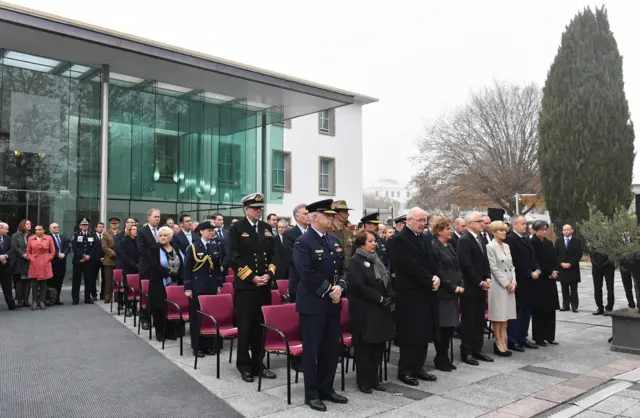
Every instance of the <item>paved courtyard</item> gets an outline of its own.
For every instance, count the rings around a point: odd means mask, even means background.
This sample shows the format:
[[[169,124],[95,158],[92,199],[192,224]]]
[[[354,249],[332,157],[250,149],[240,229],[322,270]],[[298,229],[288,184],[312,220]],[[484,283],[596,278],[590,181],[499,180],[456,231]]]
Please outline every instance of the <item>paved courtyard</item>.
[[[286,364],[283,357],[271,356],[271,367],[279,376],[274,380],[263,380],[263,392],[257,392],[257,384],[243,383],[233,364],[228,363],[228,342],[222,354],[221,379],[215,378],[215,357],[200,358],[197,371],[193,369],[193,361],[187,333],[184,356],[179,355],[179,341],[170,342],[163,351],[160,344],[144,333],[139,337],[130,319],[123,325],[122,318],[110,313],[107,305],[100,303],[94,306],[56,307],[43,312],[0,312],[2,334],[0,364],[0,416],[53,416],[36,407],[41,404],[55,403],[62,392],[70,402],[87,393],[86,381],[96,383],[96,395],[101,393],[110,400],[116,399],[104,389],[136,394],[142,384],[136,376],[144,375],[148,382],[156,382],[148,373],[165,371],[178,379],[173,389],[161,391],[163,399],[147,400],[136,414],[142,416],[164,416],[150,412],[171,406],[171,416],[194,416],[194,408],[181,410],[168,400],[176,400],[181,407],[197,393],[198,412],[202,406],[212,408],[202,416],[233,416],[231,407],[246,417],[302,417],[327,416],[304,407],[302,375],[298,384],[292,383],[292,406],[286,403]],[[505,418],[539,416],[582,417],[640,417],[640,356],[612,352],[607,341],[611,332],[611,318],[591,315],[595,308],[590,270],[582,270],[579,313],[558,312],[557,340],[561,345],[531,350],[475,367],[459,363],[458,340],[454,340],[457,370],[451,373],[431,371],[439,377],[436,383],[422,382],[414,389],[396,381],[397,348],[393,347],[386,393],[362,394],[355,385],[355,374],[350,370],[346,376],[347,405],[328,405],[329,413],[353,417],[452,417],[459,418],[480,416]],[[52,353],[69,359],[77,368],[66,369],[62,391],[52,385],[36,389],[21,381],[18,364],[29,365],[34,358],[43,359],[38,366],[23,366],[26,373],[38,368],[40,375],[35,381],[55,382],[56,376],[49,366],[53,361]],[[620,278],[616,271],[616,308],[627,307]],[[87,416],[119,415],[116,409],[93,409]],[[431,346],[426,367],[431,370],[434,352]],[[75,336],[72,321],[77,321],[83,332]],[[23,344],[24,348],[8,350],[7,345]],[[339,367],[335,388],[340,393],[340,371]],[[38,402],[28,402],[30,392],[34,392]],[[491,353],[492,341],[486,341],[486,352]],[[27,326],[15,320],[24,316]],[[114,359],[106,364],[96,359]],[[124,350],[124,361],[117,360]],[[105,388],[98,390],[100,380]],[[18,376],[19,384],[11,376]],[[39,322],[29,319],[39,317]]]

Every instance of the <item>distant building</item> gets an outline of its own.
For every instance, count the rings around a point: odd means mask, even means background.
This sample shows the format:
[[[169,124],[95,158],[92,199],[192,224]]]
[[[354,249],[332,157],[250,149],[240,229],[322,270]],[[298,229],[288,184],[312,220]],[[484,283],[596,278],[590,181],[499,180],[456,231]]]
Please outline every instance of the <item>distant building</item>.
[[[373,209],[385,209],[384,213],[389,217],[394,217],[406,211],[406,205],[411,196],[409,189],[406,185],[395,180],[382,178],[372,185],[364,188],[365,211],[370,213]],[[384,223],[388,219],[381,219]]]

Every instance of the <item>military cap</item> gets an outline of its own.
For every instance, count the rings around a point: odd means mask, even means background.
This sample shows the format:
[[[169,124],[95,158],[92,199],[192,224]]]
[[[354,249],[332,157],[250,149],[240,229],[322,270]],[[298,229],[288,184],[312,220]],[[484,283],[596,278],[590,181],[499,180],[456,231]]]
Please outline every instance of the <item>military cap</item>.
[[[90,224],[87,218],[85,217],[83,217],[80,222],[79,224],[82,225],[88,225]]]
[[[116,222],[120,222],[120,219],[117,217],[111,217],[110,219],[109,217],[109,222],[111,223]]]
[[[334,201],[331,207],[333,210],[338,211],[340,210],[345,211],[353,210],[353,209],[348,207],[347,202],[344,200],[338,200]]]
[[[197,233],[205,229],[215,229],[215,226],[209,221],[206,221],[199,223],[195,231]]]
[[[139,220],[135,218],[133,218],[133,220],[137,226],[138,222],[139,224]]]
[[[371,214],[364,216],[366,217],[361,218],[361,223],[366,224],[380,224],[380,216],[379,212],[376,212]]]
[[[244,207],[247,207],[260,208],[264,207],[264,195],[260,193],[253,193],[244,197],[241,201]]]
[[[407,222],[407,216],[408,215],[404,214],[393,219],[394,224],[405,223]]]
[[[332,208],[333,200],[331,199],[327,199],[312,203],[306,206],[309,213],[318,212],[332,215],[336,213]]]

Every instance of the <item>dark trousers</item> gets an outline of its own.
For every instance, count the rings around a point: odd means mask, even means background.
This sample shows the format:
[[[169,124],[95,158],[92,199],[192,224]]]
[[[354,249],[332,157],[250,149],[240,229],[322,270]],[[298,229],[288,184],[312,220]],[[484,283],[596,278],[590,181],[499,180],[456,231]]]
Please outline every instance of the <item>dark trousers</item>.
[[[460,328],[461,344],[461,355],[468,355],[474,352],[478,352],[482,351],[484,340],[486,293],[477,289],[464,293],[461,297],[461,313],[462,315]]]
[[[30,279],[23,279],[21,275],[13,275],[14,284],[16,295],[16,301],[20,302],[24,305],[28,304],[29,297],[31,288],[31,284]]]
[[[56,290],[56,299],[58,300],[60,299],[61,291],[65,275],[66,275],[66,258],[61,260],[56,258],[53,262],[52,260],[52,265],[53,277],[48,281],[47,285],[52,288]]]
[[[236,291],[235,299],[237,310],[236,318],[238,329],[238,342],[236,366],[240,372],[249,372],[256,376],[264,369],[263,360],[264,329],[261,325],[264,321],[261,307],[267,305],[271,305],[271,294],[268,286],[261,289],[255,290],[242,290]],[[251,349],[251,356],[249,356],[249,349]]]
[[[596,304],[599,309],[603,308],[603,291],[602,293],[603,279],[605,280],[607,291],[607,301],[606,310],[612,310],[613,308],[615,299],[614,292],[614,278],[615,266],[609,266],[602,268],[592,267],[592,273],[594,285],[594,296]]]
[[[532,312],[532,335],[535,342],[551,341],[555,341],[556,323],[556,310],[540,312]]]
[[[620,271],[623,285],[626,297],[628,302],[628,306],[632,308],[637,306],[634,299],[634,285],[633,280],[632,273],[629,267],[625,267],[621,266]]]
[[[400,345],[400,354],[398,364],[398,376],[407,375],[413,375],[418,374],[424,371],[423,367],[427,356],[427,345]]]
[[[567,283],[561,282],[562,298],[562,303],[563,309],[569,309],[570,306],[573,309],[578,309],[579,302],[578,291],[578,283]]]
[[[323,395],[329,395],[335,392],[333,387],[337,366],[337,361],[340,354],[340,311],[328,314],[300,314],[300,328],[304,330],[302,334],[302,343],[304,348],[303,359],[305,394],[305,399],[316,399]]]
[[[98,273],[100,276],[100,290],[101,288],[100,294],[102,299],[104,299],[105,285],[105,271],[104,267],[102,263],[98,263],[96,267],[95,273],[96,277],[94,282],[94,286],[92,290],[91,296],[95,298],[97,298],[97,287]]]
[[[382,361],[382,356],[385,349],[385,342],[379,343],[360,343],[355,346],[355,359],[357,367],[356,372],[356,381],[358,386],[361,387],[370,389],[378,384],[378,369]]]
[[[47,286],[47,282],[50,280],[40,280],[32,279],[31,282],[32,303],[40,302],[44,304],[46,300]]]
[[[164,338],[164,332],[165,310],[153,310],[152,312],[153,320],[153,324],[155,329],[156,335],[156,339],[161,340]]]
[[[3,293],[5,301],[9,309],[13,309],[16,305],[13,296],[11,267],[10,269],[8,261],[5,265],[0,265],[0,283]]]
[[[213,345],[213,341],[217,337],[213,336],[206,337],[200,336],[200,330],[202,318],[197,312],[200,308],[198,296],[200,294],[192,293],[192,296],[189,301],[190,319],[189,323],[190,325],[190,330],[191,346],[193,350],[207,351],[211,349]],[[211,322],[210,319],[207,321]]]
[[[90,300],[92,295],[96,293],[96,275],[95,270],[89,262],[79,263],[73,265],[72,284],[72,298],[73,302],[78,302],[79,298],[80,288],[82,280],[84,279],[84,300],[86,301]]]
[[[450,346],[450,341],[453,335],[454,327],[440,327],[440,339],[434,343],[436,350],[436,357],[433,362],[435,362],[448,359],[448,353]]]
[[[113,288],[113,271],[115,267],[114,265],[103,265],[102,269],[103,275],[101,289],[101,296],[104,300],[109,302],[112,298]]]
[[[529,307],[517,307],[517,318],[508,321],[507,328],[508,344],[512,346],[516,344],[524,344],[527,338],[532,315]]]

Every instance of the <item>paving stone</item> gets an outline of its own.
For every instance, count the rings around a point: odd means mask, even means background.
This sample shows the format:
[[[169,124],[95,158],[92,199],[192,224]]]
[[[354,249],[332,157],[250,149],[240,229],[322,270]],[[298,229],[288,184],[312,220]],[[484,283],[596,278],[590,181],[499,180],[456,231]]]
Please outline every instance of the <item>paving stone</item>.
[[[417,418],[421,416],[410,412],[399,409],[389,411],[376,415],[374,415],[373,418]]]
[[[473,384],[444,393],[442,396],[483,407],[490,410],[494,410],[513,402],[523,397],[523,396],[514,392],[507,392],[482,385],[483,384]]]
[[[533,395],[536,398],[558,403],[564,402],[568,400],[586,392],[586,389],[581,389],[575,388],[560,384],[558,384],[538,392]]]
[[[589,390],[607,381],[604,379],[582,375],[572,379],[570,379],[564,382],[563,385],[579,389]]]
[[[586,410],[573,417],[574,418],[609,418],[615,416],[613,415],[599,412],[590,410]]]
[[[521,417],[529,418],[539,413],[554,407],[557,405],[556,403],[532,397],[528,397],[510,404],[498,410],[500,412],[512,414]]]
[[[564,379],[570,379],[578,376],[579,374],[575,373],[567,372],[559,370],[542,367],[530,366],[526,366],[520,369],[521,370],[533,373],[541,374],[549,376],[556,377]]]
[[[319,412],[311,410],[308,406],[293,406],[275,413],[261,415],[267,418],[295,418],[326,417],[330,414],[352,418],[362,418],[375,416],[393,409],[391,406],[383,404],[373,400],[363,400],[359,398],[352,397],[347,404],[338,404],[326,403],[327,407],[327,412]]]
[[[233,397],[227,398],[225,400],[228,404],[247,418],[257,417],[291,408],[285,401],[265,393],[254,392]]]
[[[421,401],[415,402],[402,408],[402,410],[411,412],[423,417],[444,418],[473,418],[490,412],[490,409],[484,408],[476,405],[472,405],[461,401],[449,399],[438,396],[433,396]]]
[[[618,414],[639,403],[639,401],[632,398],[628,398],[616,395],[614,395],[598,403],[589,409],[598,412],[608,413],[614,415]]]
[[[438,376],[438,380],[434,382],[419,381],[419,386],[417,387],[421,390],[429,393],[438,394],[446,393],[452,390],[468,385],[470,383],[457,379],[455,376],[455,372],[451,373],[448,373],[447,376]],[[403,384],[399,385],[407,386]]]
[[[507,392],[514,392],[526,396],[548,387],[554,385],[554,382],[547,381],[541,379],[537,380],[531,380],[521,376],[512,374],[508,375],[500,375],[489,378],[482,381],[482,385]]]
[[[640,403],[636,403],[636,404],[629,408],[619,414],[619,416],[633,418],[640,418]]]
[[[494,411],[487,414],[480,416],[480,418],[519,418],[518,416],[510,414],[497,411]]]
[[[603,379],[610,379],[624,372],[619,369],[614,368],[607,366],[602,366],[584,373],[585,376],[595,377]]]

